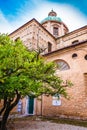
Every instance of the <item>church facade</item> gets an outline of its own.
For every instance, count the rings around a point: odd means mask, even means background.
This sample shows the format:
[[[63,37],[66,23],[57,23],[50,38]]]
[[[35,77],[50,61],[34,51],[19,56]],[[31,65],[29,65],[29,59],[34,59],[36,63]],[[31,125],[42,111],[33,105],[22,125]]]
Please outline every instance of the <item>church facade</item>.
[[[52,61],[56,62],[60,67],[56,70],[56,74],[66,81],[67,80],[71,80],[73,84],[73,86],[72,87],[67,89],[68,94],[70,95],[70,99],[68,100],[60,96],[59,100],[55,95],[54,97],[42,95],[40,98],[42,99],[40,100],[34,99],[27,97],[23,100],[23,110],[22,110],[24,114],[31,114],[47,116],[58,116],[74,118],[78,118],[87,119],[87,26],[78,29],[71,32],[69,32],[69,30],[65,23],[58,17],[57,18],[57,13],[52,10],[53,11],[49,12],[48,17],[47,17],[39,23],[36,19],[33,19],[28,22],[13,32],[9,35],[11,39],[16,40],[19,38],[22,40],[24,45],[28,47],[28,49],[35,49],[35,51],[38,47],[43,49],[44,50],[42,54],[45,59],[47,62]]]

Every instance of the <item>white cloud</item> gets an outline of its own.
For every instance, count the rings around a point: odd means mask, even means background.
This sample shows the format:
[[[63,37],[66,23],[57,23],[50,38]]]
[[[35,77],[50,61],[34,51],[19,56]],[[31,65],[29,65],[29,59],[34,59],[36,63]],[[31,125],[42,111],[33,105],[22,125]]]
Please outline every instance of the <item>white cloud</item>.
[[[13,31],[33,18],[37,19],[39,22],[43,20],[46,16],[47,17],[49,12],[53,9],[58,15],[62,20],[68,27],[70,31],[74,30],[83,26],[87,24],[87,17],[85,16],[79,11],[75,8],[69,5],[63,4],[58,4],[46,2],[41,2],[41,0],[38,1],[40,2],[35,2],[37,1],[33,0],[34,4],[34,8],[31,10],[30,11],[29,4],[30,3],[26,3],[26,7],[21,9],[19,14],[20,14],[15,20],[15,21],[8,22],[1,12],[0,13],[0,21],[3,21],[1,22],[0,23],[0,31],[7,32],[11,32]]]
[[[11,32],[12,28],[10,24],[6,19],[1,11],[0,12],[0,33],[7,33]]]
[[[58,18],[59,16],[62,20],[68,27],[70,31],[74,30],[83,26],[87,24],[87,17],[75,8],[69,5],[65,4],[57,4],[49,3],[45,2],[47,3],[42,3],[39,7],[38,6],[36,11],[33,11],[33,16],[39,21],[43,20],[46,16],[47,17],[48,14],[52,9],[58,14]]]

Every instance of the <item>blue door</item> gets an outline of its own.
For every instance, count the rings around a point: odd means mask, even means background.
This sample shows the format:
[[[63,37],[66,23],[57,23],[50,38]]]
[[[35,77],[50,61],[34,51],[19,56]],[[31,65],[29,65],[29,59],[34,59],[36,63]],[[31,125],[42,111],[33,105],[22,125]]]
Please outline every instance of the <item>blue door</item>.
[[[28,112],[29,114],[33,114],[34,108],[34,98],[33,97],[29,97],[29,105]]]

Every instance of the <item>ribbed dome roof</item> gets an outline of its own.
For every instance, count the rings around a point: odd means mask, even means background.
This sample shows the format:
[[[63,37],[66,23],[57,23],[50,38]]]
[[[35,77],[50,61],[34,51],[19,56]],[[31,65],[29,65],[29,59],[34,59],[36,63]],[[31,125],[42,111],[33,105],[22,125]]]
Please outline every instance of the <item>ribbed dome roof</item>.
[[[62,22],[61,18],[54,16],[49,16],[47,17],[40,22],[43,23],[47,21],[53,21]]]
[[[47,21],[53,21],[62,22],[61,18],[57,17],[57,13],[52,10],[51,11],[50,13],[49,11],[48,17],[47,17],[41,21],[41,25],[42,24]]]

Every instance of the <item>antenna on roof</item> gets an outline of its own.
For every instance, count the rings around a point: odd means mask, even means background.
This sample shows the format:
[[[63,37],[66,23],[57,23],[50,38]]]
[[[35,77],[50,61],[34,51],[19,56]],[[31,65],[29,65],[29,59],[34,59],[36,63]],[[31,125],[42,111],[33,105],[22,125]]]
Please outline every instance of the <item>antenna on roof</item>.
[[[51,11],[53,12],[53,7]]]

